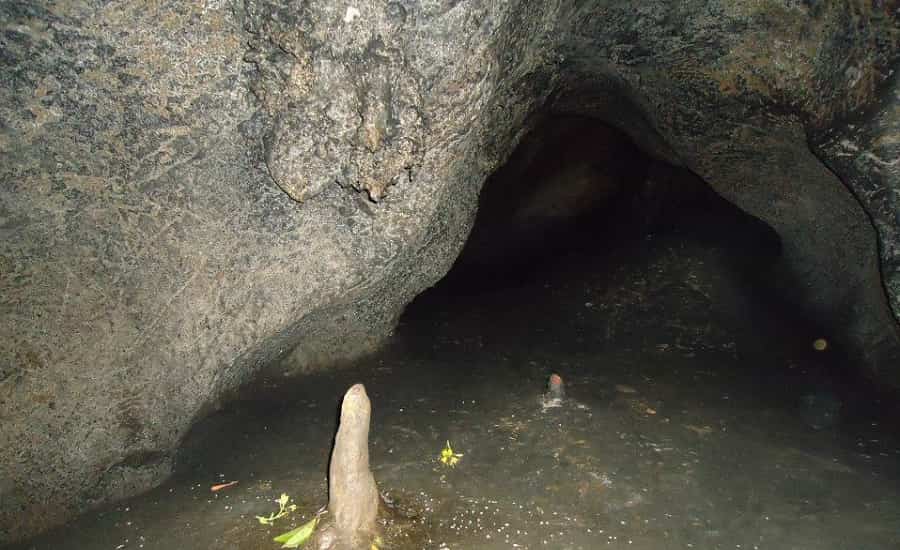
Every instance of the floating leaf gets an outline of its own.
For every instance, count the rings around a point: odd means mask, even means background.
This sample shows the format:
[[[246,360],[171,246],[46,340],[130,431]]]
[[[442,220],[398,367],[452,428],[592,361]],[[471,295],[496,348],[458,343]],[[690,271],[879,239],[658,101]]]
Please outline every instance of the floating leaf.
[[[318,520],[318,515],[311,520],[299,527],[274,538],[275,542],[283,543],[282,548],[296,548],[306,543],[316,528]]]
[[[213,492],[217,492],[228,488],[236,485],[239,483],[236,479],[235,481],[230,481],[230,482],[212,485],[210,489]]]

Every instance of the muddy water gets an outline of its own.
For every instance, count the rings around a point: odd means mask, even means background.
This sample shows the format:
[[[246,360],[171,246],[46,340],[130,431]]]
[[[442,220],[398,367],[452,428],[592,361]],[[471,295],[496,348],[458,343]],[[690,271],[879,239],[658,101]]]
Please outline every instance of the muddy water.
[[[249,389],[241,399],[197,426],[181,449],[178,473],[169,483],[145,495],[88,515],[19,548],[150,549],[198,548],[275,549],[272,537],[305,521],[327,501],[325,472],[340,396],[353,382],[365,382],[374,407],[371,453],[376,479],[388,498],[413,517],[395,529],[385,548],[476,549],[538,548],[733,549],[900,549],[900,444],[875,396],[841,375],[839,352],[813,350],[817,329],[762,298],[762,291],[734,270],[755,260],[683,235],[638,241],[602,257],[560,257],[553,268],[503,288],[473,290],[470,280],[434,290],[412,304],[390,348],[350,369],[293,380],[272,376]],[[559,407],[546,407],[540,398],[550,373],[563,376],[568,397]],[[292,495],[299,509],[270,528],[253,519],[273,512],[280,493]],[[454,468],[441,464],[437,457],[447,440],[462,457]],[[213,493],[211,485],[234,480],[238,485]]]

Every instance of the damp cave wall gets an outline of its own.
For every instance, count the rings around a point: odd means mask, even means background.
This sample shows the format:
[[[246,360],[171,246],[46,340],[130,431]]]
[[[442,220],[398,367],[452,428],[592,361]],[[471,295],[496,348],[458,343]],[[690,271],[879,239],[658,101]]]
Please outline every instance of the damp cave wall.
[[[785,260],[773,277],[793,279],[812,309],[841,329],[841,342],[874,379],[897,385],[897,279],[897,97],[898,13],[893,3],[716,1],[712,2],[464,1],[456,2],[235,0],[191,3],[161,2],[0,3],[0,296],[0,543],[28,536],[99,504],[138,493],[161,482],[170,473],[172,451],[193,422],[267,365],[282,358],[297,372],[335,364],[379,346],[410,299],[445,275],[465,241],[476,213],[481,184],[505,161],[542,114],[591,116],[616,127],[652,157],[692,170],[732,203],[770,225],[782,239]]]

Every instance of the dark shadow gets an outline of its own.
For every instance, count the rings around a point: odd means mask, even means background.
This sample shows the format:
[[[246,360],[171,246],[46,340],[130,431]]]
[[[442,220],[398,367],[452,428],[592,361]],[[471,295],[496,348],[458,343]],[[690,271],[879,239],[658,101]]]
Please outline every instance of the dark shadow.
[[[681,313],[695,323],[715,322],[730,328],[739,344],[742,370],[751,373],[755,391],[768,398],[801,403],[808,393],[813,407],[831,407],[834,401],[855,406],[862,416],[872,415],[873,389],[850,368],[839,350],[816,351],[812,344],[818,339],[831,340],[823,324],[797,306],[793,297],[798,293],[779,278],[776,266],[781,253],[780,239],[771,227],[728,202],[691,171],[651,158],[636,147],[623,133],[590,118],[564,117],[546,120],[526,136],[507,162],[484,184],[474,228],[454,267],[440,283],[414,300],[401,321],[417,333],[407,340],[426,354],[434,354],[431,343],[439,339],[441,313],[496,308],[507,311],[488,326],[472,329],[472,339],[503,341],[512,346],[528,338],[525,328],[511,329],[531,314],[560,328],[559,340],[566,340],[566,311],[530,310],[516,301],[542,301],[535,293],[563,281],[595,287],[613,283],[623,263],[639,277],[648,259],[668,248],[709,255],[717,262],[717,276],[729,280],[730,291],[714,296],[706,312],[674,295],[661,293],[658,303],[650,304],[641,315],[663,318]],[[657,330],[653,322],[633,321],[633,338],[604,344],[631,348],[642,332]],[[683,285],[679,269],[672,269],[672,288]],[[569,345],[591,347],[574,338]],[[786,359],[773,365],[772,353]],[[531,340],[526,344],[537,350],[539,344]],[[666,265],[677,268],[678,257]]]

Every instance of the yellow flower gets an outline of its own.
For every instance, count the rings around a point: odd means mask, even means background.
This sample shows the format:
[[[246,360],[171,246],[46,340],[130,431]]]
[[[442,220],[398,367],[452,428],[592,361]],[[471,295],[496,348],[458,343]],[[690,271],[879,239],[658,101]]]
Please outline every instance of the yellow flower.
[[[453,467],[458,463],[463,456],[463,454],[454,452],[448,439],[446,443],[446,447],[441,451],[440,460],[443,464]]]

